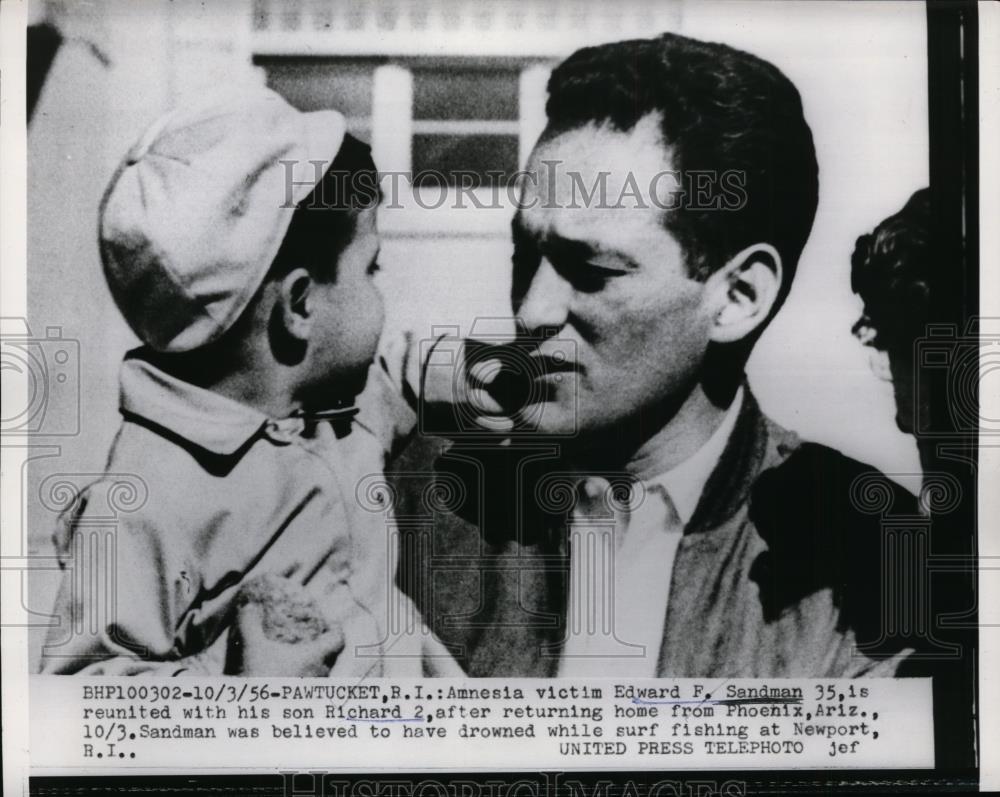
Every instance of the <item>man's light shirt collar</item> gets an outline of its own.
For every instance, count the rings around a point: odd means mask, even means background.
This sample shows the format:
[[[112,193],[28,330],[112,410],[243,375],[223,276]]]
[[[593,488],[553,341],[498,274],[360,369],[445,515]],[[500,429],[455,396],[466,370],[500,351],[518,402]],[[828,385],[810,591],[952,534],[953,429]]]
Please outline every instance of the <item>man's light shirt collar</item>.
[[[662,487],[672,502],[681,521],[686,525],[693,515],[709,478],[721,458],[736,423],[744,398],[744,389],[741,385],[737,392],[721,423],[702,447],[690,457],[673,468],[652,478],[644,480],[646,485]]]

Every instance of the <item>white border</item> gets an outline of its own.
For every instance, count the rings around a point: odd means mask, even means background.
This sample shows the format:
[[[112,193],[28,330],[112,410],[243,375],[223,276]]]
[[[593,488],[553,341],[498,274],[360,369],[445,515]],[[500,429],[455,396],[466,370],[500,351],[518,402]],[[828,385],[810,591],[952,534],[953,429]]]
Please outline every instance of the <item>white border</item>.
[[[1000,652],[1000,559],[984,560],[987,556],[1000,557],[1000,496],[995,487],[1000,483],[1000,440],[981,434],[979,454],[979,603],[979,643],[980,787],[982,791],[1000,789],[1000,682],[995,678]],[[995,223],[1000,216],[1000,156],[995,143],[1000,139],[1000,5],[993,2],[979,2],[979,87],[980,285],[980,313],[983,318],[1000,319],[1000,227]],[[981,418],[1000,418],[1000,396],[980,390]],[[981,384],[985,384],[987,361],[982,361]]]
[[[0,1],[0,160],[3,179],[0,183],[0,314],[6,317],[26,316],[26,115],[24,103],[26,0]],[[1000,139],[1000,6],[991,2],[979,3],[980,160],[980,313],[985,318],[1000,318],[1000,228],[987,220],[1000,218],[1000,155],[993,143]],[[23,626],[10,624],[21,607],[21,570],[0,570],[4,609],[0,638],[4,697],[2,706],[3,794],[26,793],[28,764],[27,635]],[[980,570],[980,725],[981,789],[1000,789],[1000,685],[994,677],[1000,646],[1000,582],[995,571]],[[1000,557],[1000,536],[996,525],[1000,514],[1000,494],[994,488],[1000,481],[1000,447],[992,438],[982,440],[995,446],[980,448],[979,533],[980,556]],[[0,508],[3,529],[17,528],[20,522],[19,495],[15,501],[5,500]],[[984,417],[1000,418],[1000,396],[981,393]],[[26,385],[5,373],[3,390],[23,391]],[[10,556],[9,542],[3,545],[3,556]]]
[[[0,4],[0,170],[3,176],[0,186],[0,317],[26,317],[26,109],[25,92],[27,0],[3,0]],[[3,795],[27,794],[29,757],[28,654],[28,638],[23,616],[21,590],[23,571],[13,568],[23,555],[20,505],[21,495],[11,496],[11,483],[19,485],[19,479],[11,478],[5,466],[3,500],[0,506],[0,555],[4,559],[0,575],[0,591],[3,611],[0,617],[0,640],[3,693],[2,710]],[[3,390],[26,396],[27,383],[5,371],[3,375]]]

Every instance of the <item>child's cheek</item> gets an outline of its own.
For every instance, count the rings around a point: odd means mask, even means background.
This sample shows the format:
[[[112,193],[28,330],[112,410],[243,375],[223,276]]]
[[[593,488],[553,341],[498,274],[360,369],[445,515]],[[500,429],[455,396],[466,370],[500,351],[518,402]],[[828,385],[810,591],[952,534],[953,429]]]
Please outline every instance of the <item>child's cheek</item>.
[[[366,277],[357,284],[348,301],[340,304],[342,337],[342,350],[349,354],[352,366],[367,366],[374,359],[384,323],[384,310],[382,297],[370,278]]]

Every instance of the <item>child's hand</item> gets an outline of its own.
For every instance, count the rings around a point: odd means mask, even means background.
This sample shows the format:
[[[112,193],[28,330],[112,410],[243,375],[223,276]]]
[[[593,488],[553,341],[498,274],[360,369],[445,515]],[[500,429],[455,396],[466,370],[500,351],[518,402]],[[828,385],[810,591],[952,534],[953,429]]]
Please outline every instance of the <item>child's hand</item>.
[[[456,417],[456,426],[464,430],[470,424],[487,432],[507,433],[514,428],[513,415],[520,406],[512,390],[503,346],[493,345],[469,339],[443,338],[435,347],[435,357],[442,357],[454,364],[454,368],[431,367],[427,369],[424,390],[425,404],[439,407],[441,412],[447,412]]]
[[[236,614],[229,633],[226,673],[246,676],[303,677],[328,675],[344,645],[344,636],[339,625],[327,621],[305,588],[282,576],[266,575],[253,580],[243,587],[236,601]]]

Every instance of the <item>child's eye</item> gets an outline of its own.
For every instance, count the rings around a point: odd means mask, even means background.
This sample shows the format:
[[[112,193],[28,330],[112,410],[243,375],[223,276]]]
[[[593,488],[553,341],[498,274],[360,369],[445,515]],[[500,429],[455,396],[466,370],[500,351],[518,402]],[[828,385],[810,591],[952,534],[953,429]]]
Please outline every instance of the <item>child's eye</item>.
[[[366,272],[370,277],[377,273],[381,270],[381,266],[377,261],[373,261],[367,268]]]

